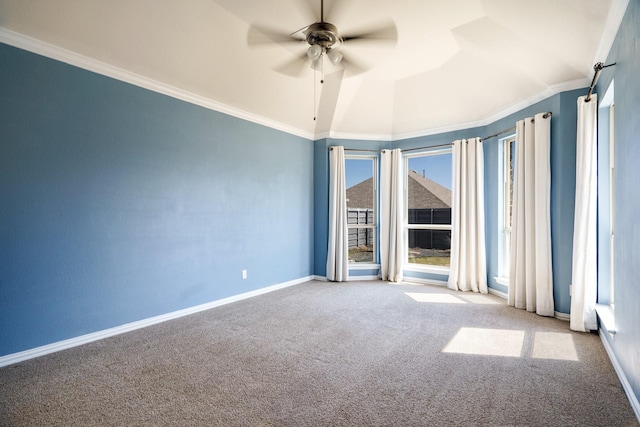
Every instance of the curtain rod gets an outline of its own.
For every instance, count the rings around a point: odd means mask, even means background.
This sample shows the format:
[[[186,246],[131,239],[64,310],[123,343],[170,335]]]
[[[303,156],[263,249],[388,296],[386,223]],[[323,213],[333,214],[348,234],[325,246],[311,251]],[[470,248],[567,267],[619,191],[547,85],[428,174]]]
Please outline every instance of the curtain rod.
[[[481,138],[481,141],[485,142],[484,141],[509,132],[516,130],[516,126],[514,126],[507,129],[505,129],[494,134],[483,138]],[[551,112],[547,112],[543,114],[543,118],[545,119],[549,117],[554,113]],[[536,121],[533,117],[531,120],[532,123]]]
[[[600,72],[605,68],[616,65],[616,63],[615,62],[607,65],[605,65],[601,62],[599,62],[594,65],[594,74],[585,102],[589,102],[591,100],[591,96],[594,88],[597,82]]]
[[[443,147],[450,146],[454,143],[444,143],[446,144],[441,144],[423,147],[419,147],[400,150],[403,152],[413,151],[427,149]],[[507,129],[505,129],[494,134],[486,137],[480,138],[481,142],[495,137],[515,130],[517,126],[514,126]],[[371,149],[356,149],[344,148],[344,151],[367,152],[380,152],[386,149],[379,150]],[[553,112],[547,112],[543,114],[543,118],[547,118],[552,116]],[[532,123],[535,121],[532,117],[531,121]],[[330,150],[334,149],[330,146]]]
[[[358,149],[348,148],[344,148],[344,151],[364,152],[380,152],[383,150],[369,149]],[[331,149],[329,150],[333,150],[333,146],[329,148]]]
[[[516,125],[512,127],[508,128],[489,136],[482,138],[480,138],[481,142],[495,137],[508,132],[514,131],[516,129]],[[404,152],[407,151],[422,150],[420,149],[435,148],[439,147],[450,146],[454,143],[448,143],[446,144],[442,144],[426,147],[421,147],[401,150]],[[547,112],[543,114],[543,118],[547,118],[552,116],[553,112]],[[532,117],[531,122],[535,121]]]
[[[515,126],[508,128],[486,137],[482,138],[481,137],[481,141],[485,142],[484,141],[495,137],[512,131],[516,130],[516,126]]]
[[[406,149],[400,150],[403,152],[409,151],[420,150],[428,148],[435,148],[454,145],[452,144],[454,143],[445,143],[447,144],[442,144],[425,147],[421,147]],[[344,151],[363,152],[381,152],[387,150],[392,150],[390,149],[382,149],[378,150],[374,149],[362,149],[344,148]],[[333,150],[333,146],[328,149]]]
[[[421,147],[405,149],[401,150],[403,152],[414,151],[418,150],[435,148],[442,147],[451,146],[454,144],[452,143],[446,143],[444,144],[433,145],[431,146],[425,147]]]

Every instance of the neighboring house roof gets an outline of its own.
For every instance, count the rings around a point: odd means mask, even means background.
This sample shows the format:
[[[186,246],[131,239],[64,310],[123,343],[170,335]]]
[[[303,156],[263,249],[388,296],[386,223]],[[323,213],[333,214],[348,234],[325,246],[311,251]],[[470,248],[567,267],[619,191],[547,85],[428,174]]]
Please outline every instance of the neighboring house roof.
[[[347,208],[373,208],[374,204],[373,199],[373,178],[370,178],[351,187],[346,190],[347,204]]]
[[[411,170],[408,174],[409,179],[408,181],[409,209],[438,208],[451,208],[451,190],[428,178],[424,177],[415,171]]]
[[[428,178],[424,177],[415,171],[410,170],[408,176],[409,209],[440,208],[451,208],[451,190]],[[346,190],[347,204],[348,208],[369,208],[373,206],[373,178],[370,178],[351,187]]]

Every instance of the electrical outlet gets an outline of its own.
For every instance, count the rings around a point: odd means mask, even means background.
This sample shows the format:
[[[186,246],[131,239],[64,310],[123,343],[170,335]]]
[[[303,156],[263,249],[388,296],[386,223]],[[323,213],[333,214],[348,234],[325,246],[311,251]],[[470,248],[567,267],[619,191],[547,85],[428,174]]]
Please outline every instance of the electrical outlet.
[[[245,279],[247,279],[247,270],[245,269],[243,269],[241,273],[243,281]]]

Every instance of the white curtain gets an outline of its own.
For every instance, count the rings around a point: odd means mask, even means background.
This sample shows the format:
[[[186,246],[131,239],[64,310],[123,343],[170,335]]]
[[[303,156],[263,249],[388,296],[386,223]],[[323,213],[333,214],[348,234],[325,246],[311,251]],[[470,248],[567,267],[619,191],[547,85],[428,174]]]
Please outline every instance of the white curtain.
[[[340,146],[334,146],[330,148],[329,167],[329,217],[328,246],[326,272],[327,279],[333,281],[348,281],[348,238],[345,177],[345,170],[344,147]]]
[[[597,122],[597,96],[592,94],[590,102],[585,102],[586,96],[578,98],[577,138],[576,157],[576,192],[574,224],[572,275],[572,286],[570,324],[570,328],[577,331],[596,330],[597,326],[595,307],[597,295]]]
[[[404,257],[403,202],[403,166],[401,149],[383,150],[381,156],[380,201],[380,234],[381,276],[382,280],[388,280],[394,282],[402,281],[403,277],[402,269],[404,261]]]
[[[467,140],[458,140],[453,142],[453,156],[454,166],[452,196],[452,221],[450,270],[448,282],[448,287],[455,290],[487,293],[485,233],[484,198],[484,163],[482,143],[479,137]]]
[[[513,193],[512,220],[508,304],[544,316],[554,316],[553,284],[552,269],[550,223],[550,186],[551,182],[550,163],[550,115],[545,118],[541,112],[534,117],[519,121],[516,125],[516,155],[515,178]]]

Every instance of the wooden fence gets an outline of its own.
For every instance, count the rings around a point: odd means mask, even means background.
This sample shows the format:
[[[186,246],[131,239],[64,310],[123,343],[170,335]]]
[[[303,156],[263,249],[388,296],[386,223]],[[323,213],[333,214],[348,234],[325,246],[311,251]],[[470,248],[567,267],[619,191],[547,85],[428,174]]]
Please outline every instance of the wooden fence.
[[[451,208],[424,208],[422,209],[410,209],[408,213],[409,226],[408,235],[409,240],[408,245],[409,248],[424,248],[442,250],[450,249],[451,230],[435,230],[411,229],[411,224],[451,224]]]
[[[410,209],[408,213],[409,217],[408,243],[410,248],[415,247],[438,249],[449,249],[451,230],[427,230],[411,229],[411,224],[451,224],[451,208],[441,208],[439,209]],[[375,235],[373,228],[349,228],[348,233],[349,241],[348,248],[365,247],[372,247],[374,243]],[[354,225],[375,224],[374,210],[365,208],[347,208],[347,221],[348,225]]]
[[[349,241],[348,248],[363,247],[373,247],[375,236],[373,228],[349,228],[348,233]],[[348,225],[361,224],[375,224],[374,212],[373,209],[359,208],[347,208],[347,221]]]

